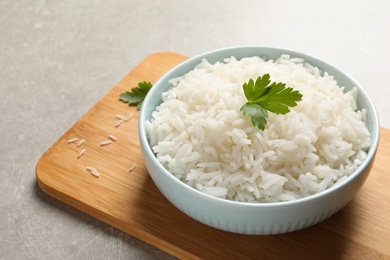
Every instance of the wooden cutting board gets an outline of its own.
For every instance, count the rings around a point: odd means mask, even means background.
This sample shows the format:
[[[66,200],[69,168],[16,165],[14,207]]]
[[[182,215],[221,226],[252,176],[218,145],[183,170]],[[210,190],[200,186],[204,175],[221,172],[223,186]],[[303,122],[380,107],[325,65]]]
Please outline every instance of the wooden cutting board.
[[[165,52],[151,55],[143,61],[120,82],[53,145],[39,160],[36,167],[36,175],[40,188],[46,193],[69,205],[179,258],[194,259],[222,259],[287,258],[310,259],[322,258],[339,259],[390,259],[390,177],[389,173],[390,137],[390,130],[382,128],[380,145],[374,167],[365,184],[351,203],[334,216],[314,226],[288,234],[264,236],[254,236],[235,234],[218,230],[197,222],[178,210],[163,197],[150,178],[144,165],[139,145],[137,128],[138,112],[135,108],[118,101],[119,94],[128,91],[140,81],[155,81],[171,68],[188,57],[175,53]],[[126,117],[131,114],[133,118],[117,126],[118,121],[117,114]],[[117,140],[108,145],[100,146],[101,141],[109,140],[109,135],[117,136]],[[71,143],[66,142],[71,138],[86,139],[85,143],[77,148],[78,141]],[[98,170],[100,177],[93,176],[85,167],[92,166]],[[78,159],[78,154],[85,148],[85,153]],[[132,171],[128,171],[135,162],[137,167]]]

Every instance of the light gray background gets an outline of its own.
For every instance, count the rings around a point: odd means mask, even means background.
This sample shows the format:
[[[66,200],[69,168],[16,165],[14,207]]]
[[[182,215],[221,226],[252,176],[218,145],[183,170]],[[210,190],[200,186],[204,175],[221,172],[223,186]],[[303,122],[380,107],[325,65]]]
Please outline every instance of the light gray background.
[[[296,1],[234,0],[230,1],[216,0],[174,0],[158,1],[144,0],[140,1],[130,0],[90,1],[0,0],[0,128],[2,139],[0,154],[0,259],[171,259],[169,255],[145,243],[125,234],[42,193],[36,184],[35,167],[41,155],[68,129],[134,67],[146,57],[155,52],[172,51],[192,56],[218,48],[242,45],[268,45],[289,48],[319,57],[344,70],[363,85],[375,103],[379,112],[382,126],[389,128],[390,73],[389,69],[390,53],[390,1],[385,0],[355,1],[322,1],[300,0]]]

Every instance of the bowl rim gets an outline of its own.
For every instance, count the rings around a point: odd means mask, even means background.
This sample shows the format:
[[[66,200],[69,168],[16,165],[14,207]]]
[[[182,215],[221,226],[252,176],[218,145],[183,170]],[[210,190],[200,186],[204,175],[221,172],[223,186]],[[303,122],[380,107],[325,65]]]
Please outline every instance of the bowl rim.
[[[160,171],[176,184],[190,190],[195,194],[213,201],[216,203],[223,203],[229,205],[251,207],[260,207],[269,208],[285,206],[287,205],[291,206],[314,200],[319,198],[328,196],[336,190],[344,187],[353,182],[362,172],[373,161],[379,145],[380,135],[380,131],[379,116],[374,104],[364,88],[349,75],[335,66],[328,62],[311,55],[290,49],[285,48],[259,45],[244,45],[242,46],[237,46],[222,48],[205,52],[189,58],[185,61],[181,62],[166,72],[153,86],[146,96],[141,107],[138,125],[140,144],[145,148],[146,156],[150,157]],[[145,123],[146,108],[157,89],[163,82],[168,81],[173,78],[172,74],[183,67],[192,66],[187,70],[186,68],[186,73],[193,69],[192,63],[198,64],[201,60],[210,56],[237,51],[245,49],[246,51],[256,50],[264,52],[271,51],[281,52],[279,56],[283,54],[288,54],[291,56],[297,56],[304,59],[308,57],[312,60],[335,70],[342,75],[346,77],[356,86],[363,97],[365,98],[373,116],[372,121],[371,144],[365,160],[357,168],[354,172],[350,174],[346,180],[341,183],[332,186],[320,192],[291,201],[269,202],[243,202],[220,198],[202,192],[192,187],[178,179],[159,163],[149,144],[144,123]],[[155,106],[152,110],[154,112]],[[228,58],[229,56],[224,57]]]

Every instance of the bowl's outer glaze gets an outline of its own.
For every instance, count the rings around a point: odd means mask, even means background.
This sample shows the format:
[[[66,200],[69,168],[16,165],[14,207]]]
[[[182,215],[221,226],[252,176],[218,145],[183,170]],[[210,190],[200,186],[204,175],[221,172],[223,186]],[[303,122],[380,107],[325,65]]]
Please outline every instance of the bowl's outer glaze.
[[[200,55],[183,62],[165,74],[154,86],[149,92],[144,101],[141,109],[139,121],[139,134],[142,151],[147,169],[151,177],[159,189],[169,201],[186,214],[195,219],[212,227],[236,233],[261,235],[285,233],[301,229],[317,223],[329,217],[341,209],[354,197],[369,175],[379,143],[379,133],[380,129],[378,115],[372,102],[362,87],[350,77],[335,67],[314,57],[294,51],[279,48],[255,46],[243,46],[217,50]],[[169,80],[183,75],[191,70],[205,58],[212,63],[234,56],[238,59],[245,57],[258,56],[265,56],[270,59],[278,59],[282,54],[288,54],[292,57],[302,58],[319,69],[327,72],[337,80],[340,86],[344,86],[346,91],[356,86],[359,90],[357,102],[359,109],[366,109],[368,120],[367,125],[371,134],[371,140],[372,144],[366,160],[344,183],[330,188],[322,192],[299,200],[288,202],[252,204],[236,202],[212,197],[188,186],[173,176],[158,162],[149,145],[144,124],[144,120],[150,120],[153,111],[162,101],[160,95],[170,87]]]

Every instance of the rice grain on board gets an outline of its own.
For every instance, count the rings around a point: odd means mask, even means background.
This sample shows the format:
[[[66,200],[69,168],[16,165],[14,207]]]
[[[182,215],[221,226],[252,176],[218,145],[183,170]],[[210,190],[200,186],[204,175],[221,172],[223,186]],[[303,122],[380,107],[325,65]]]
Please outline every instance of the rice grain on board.
[[[101,141],[100,146],[103,146],[111,144],[113,142],[111,140],[107,140],[102,142]]]
[[[78,158],[79,158],[84,155],[84,154],[86,151],[86,149],[82,149],[79,153],[77,157]]]
[[[87,170],[93,175],[96,177],[100,177],[100,173],[98,172],[96,168],[89,166],[87,166]]]
[[[96,168],[92,167],[93,166],[88,166],[85,168],[89,171],[97,171]]]
[[[125,118],[124,119],[125,123],[126,122],[133,118],[134,115],[131,113]]]
[[[85,143],[86,141],[86,139],[82,139],[78,142],[77,147],[79,147]]]
[[[115,127],[119,127],[124,121],[123,117],[122,119],[121,119],[118,121],[117,122],[115,125]]]
[[[111,134],[108,135],[108,136],[111,140],[116,141],[117,141],[117,137]]]
[[[67,140],[67,143],[73,143],[79,139],[77,138],[78,137]]]
[[[118,114],[114,117],[118,119],[123,119],[124,121],[125,117],[122,115]]]
[[[129,171],[130,172],[132,172],[136,167],[137,165],[138,164],[134,163],[130,166]]]

